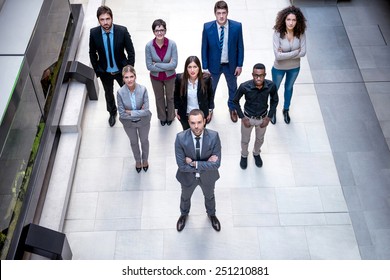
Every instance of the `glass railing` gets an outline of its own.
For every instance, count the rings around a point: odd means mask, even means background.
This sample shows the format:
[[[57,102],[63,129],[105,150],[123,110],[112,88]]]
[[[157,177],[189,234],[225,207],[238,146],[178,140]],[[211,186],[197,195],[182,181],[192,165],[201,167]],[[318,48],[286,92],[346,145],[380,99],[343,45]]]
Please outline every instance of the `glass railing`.
[[[52,107],[52,101],[59,92],[55,92],[58,73],[63,61],[68,42],[69,33],[73,22],[71,12],[71,7],[68,1],[60,0],[52,0],[50,1],[42,1],[42,6],[26,50],[19,74],[7,105],[1,125],[3,142],[0,146],[1,151],[0,158],[0,239],[1,259],[6,259],[13,235],[20,218],[23,205],[30,202],[25,198],[29,187],[33,184],[32,180],[37,179],[32,177],[34,166],[39,164],[35,160],[43,140],[42,136],[44,132],[48,115]],[[2,67],[1,71],[7,71],[7,67]],[[15,13],[16,21],[19,14]]]

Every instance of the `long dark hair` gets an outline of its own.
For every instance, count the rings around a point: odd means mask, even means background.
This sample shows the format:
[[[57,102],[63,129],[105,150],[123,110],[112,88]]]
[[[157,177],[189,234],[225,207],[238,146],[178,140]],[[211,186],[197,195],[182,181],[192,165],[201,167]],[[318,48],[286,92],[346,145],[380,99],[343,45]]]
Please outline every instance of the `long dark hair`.
[[[289,14],[293,14],[296,16],[297,22],[295,27],[294,28],[294,34],[298,39],[302,33],[303,35],[306,29],[306,20],[300,8],[294,6],[290,6],[278,12],[275,24],[273,28],[276,31],[280,33],[281,38],[284,38],[285,34],[286,34],[287,30],[285,22],[286,19]]]
[[[196,56],[189,56],[186,60],[182,77],[181,82],[180,92],[180,96],[184,96],[187,92],[188,82],[189,76],[187,68],[189,64],[193,62],[198,66],[199,70],[197,78],[198,78],[198,83],[200,83],[203,94],[205,91],[205,83],[203,79],[203,74],[200,59]]]

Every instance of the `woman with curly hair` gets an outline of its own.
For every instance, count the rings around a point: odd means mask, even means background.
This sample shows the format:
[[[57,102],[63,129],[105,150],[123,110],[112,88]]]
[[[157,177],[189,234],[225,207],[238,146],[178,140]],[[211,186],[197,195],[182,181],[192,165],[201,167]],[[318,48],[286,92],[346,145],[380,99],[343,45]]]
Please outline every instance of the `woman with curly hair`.
[[[285,82],[284,99],[283,112],[284,120],[288,125],[290,122],[289,109],[293,92],[293,86],[300,70],[300,58],[306,55],[306,38],[305,34],[306,26],[306,20],[300,9],[294,6],[290,6],[278,12],[275,25],[273,29],[275,30],[273,37],[273,48],[275,56],[275,60],[272,70],[272,79],[278,89],[284,76],[286,76]],[[276,124],[276,113],[271,120],[271,123]]]

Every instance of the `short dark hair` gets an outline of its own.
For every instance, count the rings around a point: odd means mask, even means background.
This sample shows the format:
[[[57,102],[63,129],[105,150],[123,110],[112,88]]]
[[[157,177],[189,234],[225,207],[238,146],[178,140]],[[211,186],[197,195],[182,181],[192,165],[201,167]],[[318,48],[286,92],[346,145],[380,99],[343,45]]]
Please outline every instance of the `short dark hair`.
[[[253,68],[254,69],[262,70],[262,69],[266,70],[266,69],[265,65],[261,63],[258,63],[254,65]]]
[[[163,26],[165,30],[166,28],[166,22],[164,20],[160,19],[157,19],[153,22],[152,27],[153,32],[157,26]]]
[[[224,1],[217,1],[215,4],[214,9],[214,13],[216,13],[217,9],[225,9],[227,13],[228,11],[228,4]]]
[[[110,18],[113,18],[113,14],[111,9],[107,6],[101,5],[103,6],[100,6],[97,10],[97,17],[99,20],[100,15],[104,14],[108,14],[112,17]]]
[[[189,113],[188,119],[190,116],[194,116],[201,115],[203,120],[205,117],[203,111],[200,109],[192,109]]]

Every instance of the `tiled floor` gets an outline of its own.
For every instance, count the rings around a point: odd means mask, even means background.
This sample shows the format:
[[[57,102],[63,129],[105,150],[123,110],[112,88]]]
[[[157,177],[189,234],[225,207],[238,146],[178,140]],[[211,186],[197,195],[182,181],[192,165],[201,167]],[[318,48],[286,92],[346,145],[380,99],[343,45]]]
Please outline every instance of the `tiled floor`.
[[[373,211],[363,212],[360,205],[369,194],[369,190],[364,188],[364,177],[352,172],[365,167],[370,171],[378,167],[389,177],[389,165],[366,166],[363,162],[352,160],[359,155],[344,153],[346,147],[363,152],[368,158],[378,156],[360,149],[368,144],[368,138],[333,138],[331,134],[341,135],[344,130],[360,130],[359,124],[352,126],[345,123],[329,128],[329,107],[320,105],[318,92],[332,85],[315,82],[312,75],[320,73],[315,60],[322,60],[312,49],[308,48],[308,57],[303,58],[299,77],[296,84],[291,110],[292,124],[286,125],[282,120],[280,104],[278,108],[278,123],[268,127],[262,151],[264,166],[260,169],[255,166],[253,158],[249,158],[247,171],[239,168],[240,148],[240,125],[231,122],[228,114],[226,84],[222,78],[216,93],[216,107],[213,120],[208,127],[219,132],[222,144],[222,164],[220,170],[221,177],[216,186],[217,215],[222,223],[222,231],[214,232],[204,211],[203,197],[199,188],[194,193],[191,212],[185,229],[178,234],[175,227],[179,212],[180,185],[175,178],[174,138],[182,128],[177,120],[170,126],[161,127],[156,117],[153,93],[144,59],[144,46],[153,36],[151,25],[154,19],[163,18],[167,23],[167,37],[177,42],[179,54],[178,72],[182,72],[185,59],[190,55],[200,55],[201,34],[203,23],[214,19],[213,10],[214,1],[203,0],[193,1],[126,1],[108,0],[104,3],[113,9],[114,22],[128,27],[136,50],[137,81],[147,86],[153,115],[150,136],[150,169],[146,172],[136,173],[128,139],[119,121],[112,129],[108,126],[103,89],[101,85],[99,101],[86,101],[82,131],[82,139],[64,231],[67,235],[75,259],[360,259],[362,247],[367,249],[365,257],[379,258],[373,247],[374,241],[389,244],[389,221],[382,212],[389,209],[389,191],[380,184],[384,183],[379,178],[377,188],[387,196],[387,208],[374,209],[382,214],[377,217]],[[287,0],[261,1],[229,1],[229,18],[243,22],[245,51],[243,74],[239,78],[239,83],[251,79],[251,67],[258,62],[266,64],[269,80],[273,60],[272,43],[272,28],[277,11],[290,4]],[[360,180],[362,187],[357,189],[356,184],[344,184],[348,180]],[[318,12],[308,7],[305,11],[309,17]],[[344,96],[342,105],[355,99]],[[369,231],[375,226],[382,231]],[[382,251],[382,259],[390,255]],[[312,40],[310,48],[317,48]],[[79,50],[87,55],[88,49]],[[359,241],[356,236],[367,237]],[[352,219],[361,222],[352,224]]]

